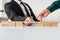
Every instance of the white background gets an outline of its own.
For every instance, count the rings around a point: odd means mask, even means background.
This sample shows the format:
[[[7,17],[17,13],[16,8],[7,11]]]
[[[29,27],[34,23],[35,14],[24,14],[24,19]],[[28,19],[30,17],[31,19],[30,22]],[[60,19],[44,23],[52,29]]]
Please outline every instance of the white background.
[[[43,10],[53,3],[53,2],[57,0],[28,0],[30,1],[26,0],[22,0],[27,3],[31,6],[31,7],[33,11],[36,16]],[[45,18],[43,18],[43,21],[55,21],[60,22],[60,17],[59,19],[60,15],[60,9],[55,11]],[[3,6],[2,4],[3,7],[2,8],[4,9],[4,5],[5,3],[11,1],[9,0],[3,0]],[[4,14],[5,15],[4,13],[2,16],[2,18]],[[4,17],[5,17],[5,16],[4,15]]]
[[[60,26],[59,28],[60,24],[58,27],[40,27],[34,26],[36,27],[33,26],[29,27],[23,26],[25,27],[0,27],[0,40],[60,40]]]
[[[20,27],[22,28],[10,27],[11,28],[7,27],[6,28],[0,27],[0,40],[60,40],[60,26],[59,28],[60,24],[58,27],[36,27],[38,26],[34,27],[35,26],[27,27]],[[41,11],[47,7],[54,1],[56,0],[22,0],[28,3],[30,5],[34,12],[36,16],[41,12],[39,11]],[[60,17],[59,19],[60,15],[59,12],[60,14],[60,10],[58,10],[52,13],[46,18],[43,20],[50,21],[56,21],[60,22]],[[3,3],[6,1],[7,1],[9,0],[5,0]],[[1,8],[3,7],[1,6],[0,4]],[[0,2],[1,4],[1,0]],[[3,16],[3,15],[2,14],[2,16]]]

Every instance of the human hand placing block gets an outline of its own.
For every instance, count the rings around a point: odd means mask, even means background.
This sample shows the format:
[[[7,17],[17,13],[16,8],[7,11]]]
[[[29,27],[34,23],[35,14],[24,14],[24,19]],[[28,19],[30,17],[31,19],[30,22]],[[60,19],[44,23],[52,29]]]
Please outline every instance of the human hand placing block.
[[[28,16],[24,22],[25,25],[30,26],[33,24],[33,20],[29,17]]]

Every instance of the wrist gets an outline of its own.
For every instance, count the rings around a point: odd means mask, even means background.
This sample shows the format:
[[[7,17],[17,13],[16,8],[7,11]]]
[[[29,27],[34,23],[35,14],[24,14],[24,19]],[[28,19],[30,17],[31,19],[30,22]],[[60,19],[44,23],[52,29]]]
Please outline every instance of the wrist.
[[[46,9],[48,14],[50,13],[50,10]]]

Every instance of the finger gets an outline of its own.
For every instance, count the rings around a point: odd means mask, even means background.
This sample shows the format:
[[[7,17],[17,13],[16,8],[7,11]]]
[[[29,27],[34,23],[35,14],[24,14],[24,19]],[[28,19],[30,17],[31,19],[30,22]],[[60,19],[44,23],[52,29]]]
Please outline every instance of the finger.
[[[48,14],[47,12],[44,16],[44,18],[48,16]]]
[[[39,18],[40,17],[40,13],[39,15],[35,18]]]
[[[39,18],[40,15],[39,15],[35,18]]]
[[[42,16],[40,16],[40,22],[42,22]]]

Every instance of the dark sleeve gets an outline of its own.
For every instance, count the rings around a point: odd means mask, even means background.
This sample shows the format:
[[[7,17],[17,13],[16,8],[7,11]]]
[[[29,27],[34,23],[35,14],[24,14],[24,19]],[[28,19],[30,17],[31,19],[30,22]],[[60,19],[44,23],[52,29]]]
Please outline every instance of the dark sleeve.
[[[52,3],[47,9],[51,12],[52,12],[60,8],[60,1],[56,1]]]
[[[26,3],[25,4],[29,7],[30,13],[31,11],[31,16],[32,16],[34,21],[39,21],[34,14],[30,6]]]
[[[12,9],[11,5],[7,4],[5,4],[5,10],[8,17],[10,19],[13,21],[23,21],[27,18],[26,17],[18,16],[16,12]]]

